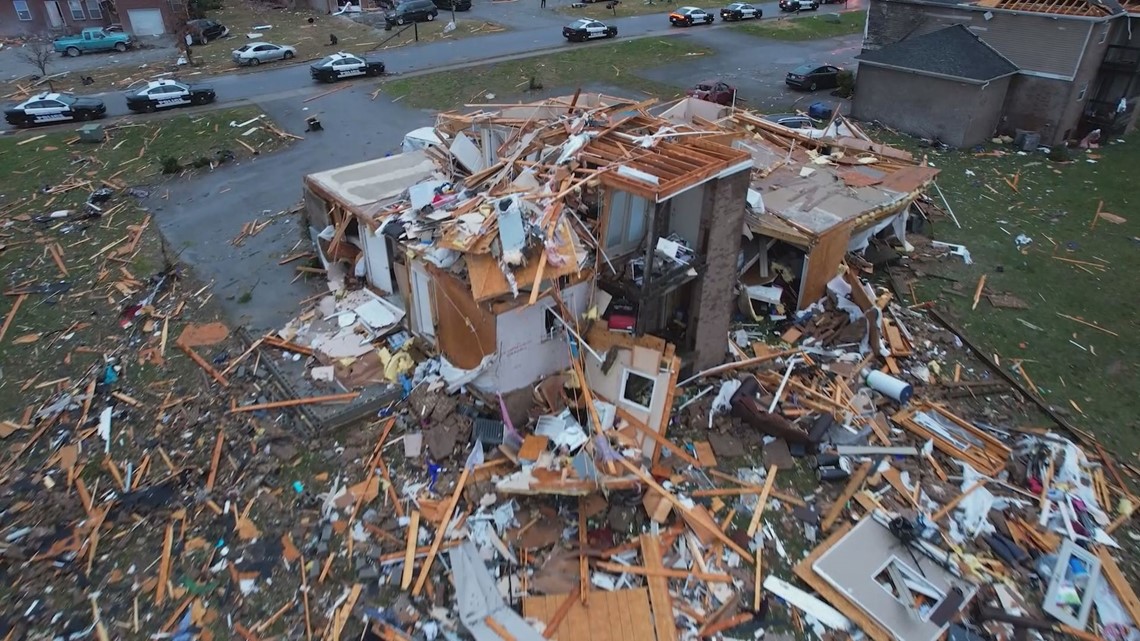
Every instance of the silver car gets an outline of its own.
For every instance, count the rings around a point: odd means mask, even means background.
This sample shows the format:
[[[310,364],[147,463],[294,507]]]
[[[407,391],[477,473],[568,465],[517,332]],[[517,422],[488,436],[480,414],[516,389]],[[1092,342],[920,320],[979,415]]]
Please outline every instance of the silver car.
[[[262,42],[247,44],[233,51],[232,58],[235,63],[243,66],[247,65],[256,66],[263,62],[292,59],[297,54],[294,47]]]

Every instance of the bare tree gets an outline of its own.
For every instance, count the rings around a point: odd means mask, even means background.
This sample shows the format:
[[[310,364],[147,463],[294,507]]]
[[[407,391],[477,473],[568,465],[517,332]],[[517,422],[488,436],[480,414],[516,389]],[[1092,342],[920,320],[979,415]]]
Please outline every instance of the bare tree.
[[[50,75],[49,70],[57,55],[50,39],[46,37],[38,37],[24,43],[18,54],[21,59],[34,66],[38,70],[40,75],[36,80],[41,82]],[[49,90],[55,91],[49,78],[47,82]]]

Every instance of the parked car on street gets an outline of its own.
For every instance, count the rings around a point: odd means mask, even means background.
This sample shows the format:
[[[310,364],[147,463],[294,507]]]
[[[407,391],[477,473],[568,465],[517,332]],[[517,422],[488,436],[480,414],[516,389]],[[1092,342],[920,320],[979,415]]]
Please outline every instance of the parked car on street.
[[[617,28],[592,19],[584,18],[575,21],[563,27],[562,32],[563,36],[568,40],[572,42],[580,42],[597,38],[612,38],[617,36]]]
[[[433,21],[438,15],[438,8],[432,0],[405,0],[398,3],[394,9],[385,15],[385,21],[388,26],[400,26],[414,22]]]
[[[186,26],[193,44],[204,45],[211,41],[227,36],[229,33],[229,29],[223,25],[211,19],[197,19],[187,21]]]
[[[696,7],[686,6],[678,9],[669,14],[669,19],[672,26],[692,26],[695,24],[712,24],[714,20],[713,15],[702,9]]]
[[[212,103],[216,98],[216,94],[212,88],[180,82],[175,80],[158,80],[148,82],[143,86],[127,92],[126,99],[128,109],[135,113],[146,112],[152,112],[157,110]]]
[[[838,76],[842,69],[832,65],[821,65],[813,63],[808,63],[799,66],[786,75],[785,82],[788,86],[802,90],[813,91],[820,89],[834,88],[838,86]]]
[[[87,97],[78,97],[68,93],[41,93],[4,110],[6,123],[19,127],[25,127],[71,121],[84,121],[102,118],[106,113],[105,104],[99,99]]]
[[[780,0],[779,7],[784,12],[814,11],[819,9],[821,2],[820,0]]]
[[[730,4],[720,10],[720,16],[723,21],[736,21],[750,19],[758,19],[762,17],[762,10],[751,4],[738,2]]]
[[[297,51],[294,47],[263,42],[247,44],[242,46],[232,52],[232,60],[239,65],[246,66],[256,66],[263,62],[268,62],[278,60],[289,60],[295,57]]]
[[[433,0],[434,5],[441,10],[450,11],[454,8],[455,11],[460,12],[469,11],[472,7],[472,0]]]
[[[86,53],[106,51],[124,52],[135,44],[131,34],[122,32],[110,32],[100,28],[85,28],[78,34],[63,36],[53,40],[53,47],[54,51],[73,57]]]
[[[310,75],[312,79],[324,82],[332,82],[342,79],[360,76],[378,76],[383,74],[385,70],[385,64],[378,60],[346,53],[340,52],[326,57],[310,66]]]
[[[733,105],[736,94],[736,88],[720,80],[709,80],[698,83],[692,88],[687,91],[687,96],[692,97],[726,106]]]

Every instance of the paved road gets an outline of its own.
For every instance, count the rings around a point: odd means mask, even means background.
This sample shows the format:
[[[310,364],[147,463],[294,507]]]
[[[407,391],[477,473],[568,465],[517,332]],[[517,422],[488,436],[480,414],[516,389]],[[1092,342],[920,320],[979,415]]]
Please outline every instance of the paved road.
[[[518,23],[541,25],[504,32],[448,41],[426,43],[385,51],[381,56],[392,74],[420,73],[451,67],[504,60],[542,53],[570,50],[576,47],[594,46],[598,43],[569,44],[561,37],[559,26],[571,19],[552,11],[537,9],[535,0],[520,0],[510,3],[482,4],[466,18],[483,18],[512,26]],[[322,88],[309,79],[307,64],[274,67],[254,73],[225,75],[211,78],[182,75],[185,80],[208,84],[215,88],[221,103],[280,98],[318,91]],[[729,26],[723,22],[684,29],[670,27],[664,13],[625,17],[610,21],[618,28],[621,37],[626,38],[719,32]],[[106,100],[109,116],[129,115],[120,92],[97,94]],[[783,16],[776,3],[759,4],[767,19]],[[819,13],[836,13],[845,5],[826,5]],[[845,8],[849,10],[860,9],[863,0],[852,0]],[[748,50],[755,47],[758,41],[750,40],[751,46],[743,49],[752,61],[759,62]]]

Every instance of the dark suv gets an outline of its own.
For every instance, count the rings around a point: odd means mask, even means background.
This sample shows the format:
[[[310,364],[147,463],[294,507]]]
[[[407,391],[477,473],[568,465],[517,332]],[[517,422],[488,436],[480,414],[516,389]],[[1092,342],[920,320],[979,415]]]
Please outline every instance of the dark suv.
[[[472,8],[472,0],[433,0],[435,6],[441,10],[449,11],[453,9],[460,12],[467,11]]]
[[[438,9],[432,0],[406,0],[397,4],[396,8],[386,14],[385,19],[388,26],[397,25],[402,25],[414,22],[432,21],[438,16]]]

